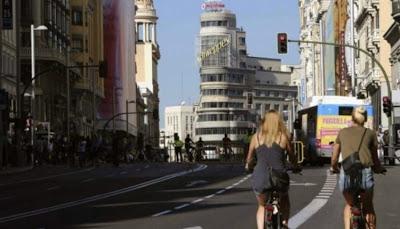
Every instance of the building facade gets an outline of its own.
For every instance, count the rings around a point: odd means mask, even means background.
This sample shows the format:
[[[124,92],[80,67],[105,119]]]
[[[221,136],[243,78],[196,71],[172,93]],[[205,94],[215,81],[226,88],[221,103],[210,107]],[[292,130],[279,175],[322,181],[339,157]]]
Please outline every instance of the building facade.
[[[136,75],[136,82],[140,90],[141,96],[144,100],[146,107],[146,112],[144,121],[145,127],[145,141],[152,146],[158,146],[159,138],[159,95],[158,72],[157,68],[160,57],[160,49],[157,40],[157,21],[158,19],[154,5],[152,0],[135,0],[137,10],[135,18],[136,28],[136,64],[137,68]]]
[[[357,33],[356,40],[357,46],[367,51],[370,53],[381,63],[388,76],[391,76],[390,49],[390,45],[384,38],[385,32],[389,30],[394,21],[391,15],[391,3],[388,1],[379,0],[381,1],[355,1],[355,18],[356,16],[355,24]],[[387,84],[383,73],[376,63],[373,62],[371,58],[362,53],[357,53],[356,58],[356,71],[358,88],[371,102],[373,106],[375,115],[374,126],[377,129],[380,124],[385,128],[387,128],[388,122],[387,118],[382,109],[382,97],[388,95]]]
[[[79,135],[86,136],[95,133],[95,127],[97,107],[104,96],[104,84],[103,80],[99,75],[99,67],[86,67],[89,66],[97,66],[104,60],[103,45],[103,7],[101,2],[93,0],[71,0],[71,49],[70,57],[76,62],[78,66],[83,66],[84,68],[79,69],[81,77],[74,85],[73,89],[73,93],[79,100],[73,101],[77,111],[75,122],[79,125]]]
[[[245,135],[257,127],[258,121],[265,110],[274,109],[281,111],[286,110],[284,94],[292,90],[295,95],[298,89],[290,86],[290,72],[281,72],[281,61],[276,59],[253,57],[247,55],[246,38],[246,32],[236,26],[236,15],[226,9],[221,2],[206,1],[202,6],[205,11],[201,15],[201,27],[198,39],[198,60],[200,67],[200,86],[201,94],[199,106],[196,113],[195,134],[197,140],[200,136],[207,145],[221,145],[225,133],[231,139],[234,151],[239,152],[242,148],[242,141]]]
[[[10,22],[8,22],[11,27],[7,28],[2,25],[0,27],[0,88],[2,96],[0,107],[0,167],[7,166],[10,162],[9,158],[10,154],[7,150],[5,144],[7,137],[14,134],[12,125],[9,120],[16,117],[16,43],[16,20],[15,15],[16,11],[15,6],[15,0],[9,1],[12,5],[2,5],[3,15],[5,11],[11,14]]]
[[[136,104],[135,106],[137,91],[135,76],[136,69],[135,64],[135,26],[134,22],[135,18],[135,5],[133,1],[103,0],[103,9],[104,21],[103,25],[104,37],[104,57],[107,63],[107,70],[104,82],[104,99],[102,99],[98,109],[98,118],[96,125],[98,129],[105,129],[125,135],[128,133],[133,138],[137,137],[138,127],[136,113]]]
[[[67,118],[68,112],[67,106],[68,94],[66,71],[66,66],[76,65],[67,55],[69,40],[70,42],[70,1],[65,0],[63,1],[54,0],[42,1],[26,1],[21,1],[21,23],[20,34],[17,34],[21,40],[20,54],[21,62],[21,80],[25,87],[29,88],[23,102],[23,118],[30,114],[33,116],[34,123],[38,124],[43,123],[49,123],[53,131],[57,134],[64,135],[67,131]],[[37,78],[35,81],[35,97],[32,112],[30,108],[31,80],[31,52],[30,29],[32,24],[36,27],[40,25],[46,25],[47,31],[34,31],[35,47],[35,65]],[[78,69],[68,69],[70,77],[70,86],[81,77]],[[70,122],[70,132],[78,132],[78,127],[75,122]],[[75,117],[76,111],[71,104],[70,117]],[[73,97],[69,97],[73,101]]]

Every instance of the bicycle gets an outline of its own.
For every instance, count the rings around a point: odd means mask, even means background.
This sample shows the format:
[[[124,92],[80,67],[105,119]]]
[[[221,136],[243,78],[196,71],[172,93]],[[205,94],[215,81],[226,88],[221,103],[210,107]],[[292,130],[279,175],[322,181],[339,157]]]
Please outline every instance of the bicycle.
[[[365,191],[362,187],[362,173],[360,170],[358,173],[352,174],[349,175],[350,181],[350,185],[349,192],[352,193],[353,200],[353,204],[350,211],[351,212],[350,221],[350,228],[353,229],[369,229],[369,225],[367,223],[364,213],[363,205],[362,200],[362,196],[365,192]],[[339,170],[331,170],[331,172],[335,174],[339,173]],[[383,169],[380,173],[385,175],[387,169]]]
[[[270,193],[266,202],[265,206],[264,227],[266,229],[283,229],[288,227],[284,226],[282,222],[282,213],[280,210],[280,191],[275,189],[273,189],[266,193]],[[301,168],[290,168],[287,170],[292,170],[292,173],[300,174],[301,176]]]

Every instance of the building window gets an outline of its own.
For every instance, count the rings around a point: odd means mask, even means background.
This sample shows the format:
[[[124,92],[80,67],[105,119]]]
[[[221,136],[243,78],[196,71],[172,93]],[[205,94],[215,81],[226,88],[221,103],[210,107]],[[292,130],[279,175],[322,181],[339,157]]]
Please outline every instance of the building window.
[[[240,37],[239,40],[239,44],[241,45],[245,45],[246,43],[246,38],[244,37]]]
[[[153,42],[154,26],[154,24],[149,24],[148,35],[148,40],[151,42]]]
[[[83,24],[82,11],[81,9],[73,9],[72,12],[72,25],[81,25]]]
[[[144,24],[142,23],[138,23],[137,26],[137,41],[142,42],[144,41]]]
[[[82,52],[83,50],[83,39],[80,37],[73,37],[72,40],[72,51]]]
[[[280,105],[279,104],[275,104],[274,106],[274,110],[278,111],[279,113],[279,109]]]

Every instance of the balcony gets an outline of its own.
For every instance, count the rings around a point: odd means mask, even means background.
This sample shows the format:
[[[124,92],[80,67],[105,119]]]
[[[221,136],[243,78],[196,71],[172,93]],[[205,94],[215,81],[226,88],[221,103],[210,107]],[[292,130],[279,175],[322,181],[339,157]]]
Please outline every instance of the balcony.
[[[51,48],[36,48],[35,51],[35,56],[36,60],[56,61],[64,65],[65,65],[66,58],[64,53],[60,53],[58,50]],[[29,47],[24,47],[26,48],[21,48],[21,58],[24,59],[31,59],[31,48]]]
[[[400,0],[392,0],[392,15],[393,19],[397,22],[400,22]]]

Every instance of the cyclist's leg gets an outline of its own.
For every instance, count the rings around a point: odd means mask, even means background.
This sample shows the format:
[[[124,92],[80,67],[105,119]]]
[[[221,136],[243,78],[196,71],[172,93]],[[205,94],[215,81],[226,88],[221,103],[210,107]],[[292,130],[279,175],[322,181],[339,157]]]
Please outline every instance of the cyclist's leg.
[[[375,229],[376,227],[376,217],[373,204],[373,190],[374,189],[366,191],[363,195],[362,193],[361,198],[363,205],[363,214],[365,215],[366,223],[370,226],[366,228]]]
[[[344,208],[343,216],[344,222],[344,229],[350,229],[350,225],[351,211],[351,207],[353,204],[353,194],[349,192],[343,192],[343,195],[345,199],[346,203],[345,207]]]
[[[280,193],[280,208],[282,215],[282,221],[283,225],[288,226],[288,222],[290,213],[290,206],[289,193],[287,192],[285,193]]]
[[[257,224],[257,228],[260,229],[264,229],[265,206],[266,204],[267,199],[267,195],[265,194],[257,194],[256,196],[258,204],[258,208],[256,216]]]

